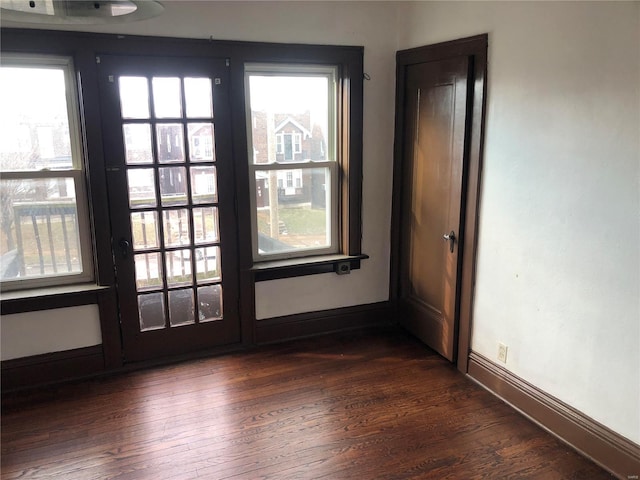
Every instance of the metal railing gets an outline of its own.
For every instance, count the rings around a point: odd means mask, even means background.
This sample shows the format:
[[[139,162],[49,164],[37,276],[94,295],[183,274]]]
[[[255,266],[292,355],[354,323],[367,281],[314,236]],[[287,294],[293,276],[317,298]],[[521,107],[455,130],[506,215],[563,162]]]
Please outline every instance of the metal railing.
[[[74,202],[32,202],[21,204],[14,204],[13,208],[16,248],[2,255],[2,278],[25,277],[77,272],[81,269],[79,232],[78,228],[77,209]]]

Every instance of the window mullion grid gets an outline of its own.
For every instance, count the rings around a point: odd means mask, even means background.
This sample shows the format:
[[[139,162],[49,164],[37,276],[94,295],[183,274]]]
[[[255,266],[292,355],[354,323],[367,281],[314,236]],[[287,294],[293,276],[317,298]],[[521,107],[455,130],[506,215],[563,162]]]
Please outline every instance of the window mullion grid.
[[[180,96],[182,117],[180,119],[183,130],[183,144],[185,171],[186,178],[185,179],[187,190],[187,203],[185,207],[187,212],[189,227],[189,243],[191,270],[191,286],[193,294],[194,304],[194,323],[199,323],[198,319],[197,310],[198,301],[197,294],[197,263],[195,243],[195,222],[193,216],[193,210],[191,176],[190,146],[186,105],[186,97],[184,77],[180,76]]]
[[[169,328],[170,324],[169,311],[169,301],[167,277],[168,273],[167,271],[166,250],[164,228],[164,210],[162,206],[162,199],[160,185],[160,174],[159,170],[160,166],[159,159],[157,130],[158,120],[155,115],[155,107],[153,86],[151,77],[146,77],[149,94],[148,98],[149,106],[151,129],[151,134],[154,176],[154,186],[156,197],[156,210],[158,213],[158,230],[160,250],[160,260],[162,268],[162,290],[164,301],[164,311],[165,323],[164,328]]]

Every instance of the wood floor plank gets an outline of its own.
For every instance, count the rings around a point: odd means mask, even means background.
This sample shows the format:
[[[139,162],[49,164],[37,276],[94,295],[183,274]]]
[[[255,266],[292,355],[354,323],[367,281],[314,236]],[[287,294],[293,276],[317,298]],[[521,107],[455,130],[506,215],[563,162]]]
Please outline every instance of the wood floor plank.
[[[50,479],[89,480],[290,479],[346,479],[545,478],[611,478],[606,472],[582,457],[457,372],[450,364],[402,332],[386,330],[344,333],[270,346],[250,351],[45,389],[36,392],[3,398],[1,459],[3,479]]]

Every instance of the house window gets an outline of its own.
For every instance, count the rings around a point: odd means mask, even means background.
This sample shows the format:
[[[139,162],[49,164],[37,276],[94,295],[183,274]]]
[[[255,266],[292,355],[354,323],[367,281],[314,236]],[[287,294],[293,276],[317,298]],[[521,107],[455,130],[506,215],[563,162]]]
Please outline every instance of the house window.
[[[283,155],[283,160],[289,162],[295,160],[294,154],[298,154],[302,153],[302,135],[299,133],[276,133],[276,153]]]
[[[245,67],[248,118],[263,118],[262,128],[251,128],[250,148],[253,149],[258,142],[266,143],[269,155],[260,162],[256,162],[251,155],[250,175],[252,198],[253,256],[255,261],[279,259],[325,254],[335,254],[341,251],[339,235],[340,222],[338,206],[340,202],[339,196],[340,166],[336,155],[338,132],[337,106],[339,101],[337,88],[338,66],[279,65],[249,64]],[[278,186],[277,195],[272,195],[258,206],[256,202],[256,188],[260,179],[266,179],[268,185]],[[312,146],[326,144],[326,155],[322,156],[321,149]],[[294,188],[303,185],[308,188]]]
[[[92,280],[93,275],[90,231],[81,147],[77,94],[72,63],[68,58],[48,56],[16,56],[5,53],[0,71],[0,172],[0,203],[1,243],[0,282],[4,290],[66,284]]]
[[[293,133],[293,149],[294,153],[300,153],[302,152],[301,147],[301,134],[297,133]]]

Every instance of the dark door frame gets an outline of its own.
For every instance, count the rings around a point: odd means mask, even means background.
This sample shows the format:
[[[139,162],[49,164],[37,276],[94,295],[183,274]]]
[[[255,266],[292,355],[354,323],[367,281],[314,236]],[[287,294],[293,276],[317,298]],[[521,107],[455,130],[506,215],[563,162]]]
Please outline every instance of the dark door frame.
[[[468,359],[470,351],[476,259],[480,185],[481,179],[486,98],[486,84],[488,33],[475,36],[432,45],[399,51],[396,56],[396,104],[394,150],[391,239],[390,300],[397,306],[399,296],[401,232],[401,205],[403,185],[404,127],[405,92],[406,68],[411,65],[462,56],[468,57],[470,66],[469,81],[473,87],[469,89],[470,100],[468,104],[462,191],[462,203],[463,207],[460,237],[462,241],[462,258],[460,264],[458,294],[457,298],[458,314],[456,333],[457,337],[457,369],[464,373],[468,371]]]
[[[234,182],[231,137],[231,118],[229,70],[224,57],[184,57],[148,55],[118,55],[102,54],[97,65],[108,196],[116,273],[116,289],[119,307],[123,363],[153,361],[163,357],[193,354],[237,344],[241,341],[241,321],[239,316],[238,261],[235,206],[235,192],[229,186]],[[120,113],[119,88],[113,78],[122,75],[137,75],[147,78],[170,75],[176,77],[199,76],[211,79],[211,99],[215,108],[215,117],[190,118],[183,111],[178,118],[166,119],[157,117],[150,111],[147,119],[124,119]],[[151,136],[154,162],[146,164],[128,164],[125,159],[126,146],[122,128],[125,123],[150,125],[152,130],[168,121],[180,125],[180,130],[191,122],[215,124],[214,157],[205,163],[192,162],[189,155],[190,140],[184,131],[182,161],[160,163],[155,133]],[[210,278],[202,284],[197,277],[195,226],[190,219],[197,208],[216,208],[218,217],[217,239],[208,241],[208,247],[201,243],[200,248],[218,248],[219,279]],[[155,205],[143,205],[142,210],[130,205],[127,172],[140,168],[153,169],[155,177],[154,190]],[[163,203],[159,181],[161,169],[170,167],[183,168],[186,176],[185,203]],[[217,199],[198,204],[192,199],[190,168],[214,167]],[[137,289],[134,255],[147,252],[160,255],[158,273],[161,282],[151,290]],[[142,330],[138,319],[142,308],[138,303],[141,296],[150,293],[162,295],[165,326],[159,329]],[[198,287],[221,285],[223,316],[219,319],[204,322],[198,319]],[[136,212],[156,214],[156,246],[135,250],[133,228],[129,215]],[[190,324],[175,326],[170,325],[170,299],[173,292],[190,292],[195,316]],[[181,232],[189,242],[167,245],[165,212],[187,211],[187,229]],[[169,285],[168,258],[185,248],[191,248],[190,256],[181,260],[190,266],[189,281]],[[148,96],[152,104],[155,95],[150,88]],[[120,246],[122,241],[128,242],[124,254]],[[214,78],[219,82],[213,88]]]

